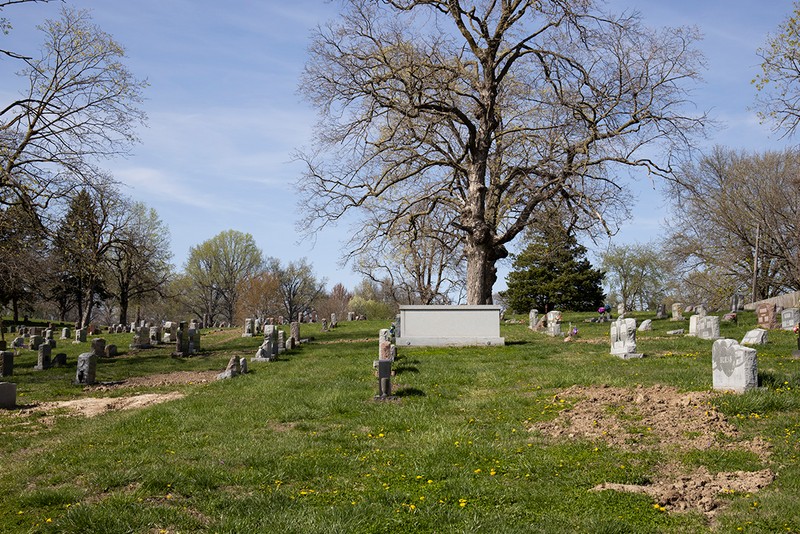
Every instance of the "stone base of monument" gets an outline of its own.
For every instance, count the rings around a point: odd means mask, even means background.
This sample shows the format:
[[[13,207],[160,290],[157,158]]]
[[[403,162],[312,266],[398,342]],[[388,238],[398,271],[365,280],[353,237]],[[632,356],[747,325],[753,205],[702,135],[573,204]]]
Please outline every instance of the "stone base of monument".
[[[630,359],[639,359],[644,357],[644,353],[624,353],[620,354],[615,354],[615,356],[617,356],[621,359],[627,360]]]

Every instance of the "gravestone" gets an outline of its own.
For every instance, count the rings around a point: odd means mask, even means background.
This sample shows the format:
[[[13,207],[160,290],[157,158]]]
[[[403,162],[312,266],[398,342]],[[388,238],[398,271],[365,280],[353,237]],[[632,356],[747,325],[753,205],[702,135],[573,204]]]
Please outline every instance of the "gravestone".
[[[161,326],[151,326],[149,330],[149,342],[151,346],[155,346],[160,344],[162,337]]]
[[[768,339],[768,331],[760,328],[748,331],[743,338],[741,344],[744,345],[763,345],[767,343]]]
[[[379,360],[392,360],[391,349],[391,343],[389,331],[388,329],[381,329],[379,332]]]
[[[106,340],[103,338],[94,338],[91,342],[91,348],[93,353],[99,358],[104,356],[105,354]]]
[[[172,321],[164,322],[163,333],[161,341],[166,344],[175,343],[177,335],[177,323]]]
[[[673,303],[671,308],[672,314],[671,321],[682,321],[683,319],[682,311],[683,305],[682,303]]]
[[[532,309],[529,313],[529,329],[534,330],[536,329],[538,318],[538,309]]]
[[[243,357],[239,359],[240,373],[243,374],[247,374],[248,372],[247,359]]]
[[[696,336],[700,339],[715,340],[720,338],[720,318],[717,316],[706,316],[708,315],[699,317],[697,324]]]
[[[684,329],[678,329],[674,330],[671,330],[666,332],[667,335],[682,335],[686,332],[685,331]]]
[[[688,335],[691,336],[696,336],[697,332],[697,325],[698,319],[701,317],[698,315],[692,315],[689,319],[689,330]]]
[[[53,361],[53,366],[56,367],[62,367],[67,365],[67,355],[64,353],[59,353],[54,356]]]
[[[253,337],[254,333],[254,320],[251,318],[246,318],[245,321],[244,330],[244,334],[243,332],[242,337]]]
[[[647,319],[643,321],[642,322],[638,327],[638,331],[642,332],[645,331],[651,331],[652,329],[652,321],[651,319]]]
[[[47,340],[52,340],[53,338],[53,332],[52,328],[49,328],[44,331],[44,339]]]
[[[666,312],[666,308],[665,304],[661,303],[662,304],[659,304],[657,308],[656,319],[664,319],[667,317]]]
[[[561,336],[561,323],[562,315],[560,311],[549,311],[546,316],[546,334],[552,337],[557,337]]]
[[[114,357],[118,355],[118,349],[116,345],[114,344],[110,344],[105,347],[104,354],[104,356],[109,358]]]
[[[731,298],[731,307],[730,311],[734,313],[744,309],[744,296],[739,293],[735,293]]]
[[[262,362],[266,362],[273,361],[275,358],[273,351],[273,339],[271,335],[265,338],[261,345],[257,350],[255,356],[250,360],[253,361]]]
[[[39,346],[38,353],[38,357],[37,364],[35,367],[36,370],[44,370],[48,369],[52,366],[51,359],[51,348],[49,344],[44,343]]]
[[[331,313],[330,323],[330,327],[333,328],[337,327],[338,324],[337,319],[336,313]]]
[[[286,346],[286,350],[294,350],[296,345],[295,344],[295,338],[292,336],[288,336],[285,342]]]
[[[767,303],[758,304],[756,311],[758,324],[758,327],[768,330],[778,328],[777,313],[777,309],[775,304]]]
[[[348,321],[354,321],[356,316],[355,312],[350,311],[347,315],[348,319]]]
[[[323,332],[328,331],[328,326],[327,321],[324,317],[321,322],[321,329]]]
[[[644,354],[636,353],[636,320],[632,318],[625,318],[619,317],[616,321],[612,322],[610,334],[611,340],[611,354],[619,357],[623,359],[642,358]]]
[[[402,337],[402,324],[401,319],[402,321],[402,317],[399,313],[395,319],[394,325],[395,327],[394,335],[395,339]]]
[[[195,354],[201,351],[201,334],[200,329],[190,328],[189,331],[189,335],[190,345],[189,349],[191,354]]]
[[[7,409],[12,409],[16,407],[16,393],[17,387],[16,383],[8,382],[0,382],[0,408]]]
[[[95,383],[96,377],[96,371],[98,356],[93,352],[86,352],[88,353],[83,353],[78,356],[75,384],[86,385],[91,385]]]
[[[382,400],[395,399],[392,395],[391,376],[391,372],[392,360],[380,360],[372,364],[377,368],[378,386],[378,393],[375,397],[376,400]]]
[[[796,325],[800,324],[800,309],[796,308],[786,308],[781,313],[781,328],[785,330],[793,330]]]
[[[277,333],[277,343],[278,351],[281,352],[286,350],[285,333],[283,330],[278,330]]]
[[[236,356],[232,356],[229,361],[225,371],[217,375],[216,379],[225,379],[232,378],[239,375],[241,370],[240,363],[240,359]]]
[[[85,343],[87,339],[87,329],[83,328],[78,328],[75,332],[75,339],[72,343]]]
[[[617,310],[618,316],[620,316],[624,315],[626,311],[625,304],[624,302],[619,302],[617,305]]]
[[[758,382],[757,372],[758,370],[756,349],[741,346],[734,339],[720,339],[714,342],[712,349],[712,381],[714,390],[729,391],[740,393],[758,387]]]
[[[39,346],[44,342],[44,338],[42,336],[38,335],[32,335],[29,340],[29,349],[32,350],[38,350]]]
[[[145,349],[151,347],[150,342],[150,329],[147,327],[136,327],[133,334],[134,336],[132,341],[129,347],[133,349]]]
[[[14,359],[14,352],[8,351],[2,351],[0,354],[0,376],[4,377],[13,375]]]
[[[297,322],[292,322],[290,326],[291,336],[293,339],[295,343],[299,343],[300,339],[300,330],[299,323]]]

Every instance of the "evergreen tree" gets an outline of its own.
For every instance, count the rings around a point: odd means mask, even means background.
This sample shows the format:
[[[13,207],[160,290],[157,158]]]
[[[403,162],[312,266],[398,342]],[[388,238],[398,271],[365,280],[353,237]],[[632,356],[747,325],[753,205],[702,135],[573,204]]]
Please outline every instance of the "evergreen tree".
[[[602,289],[603,272],[593,268],[586,258],[586,248],[579,244],[573,235],[559,223],[536,231],[527,247],[514,258],[513,269],[507,277],[507,289],[503,294],[510,308],[518,313],[526,313],[531,309],[536,308],[542,312],[556,309],[578,311],[592,310],[602,305],[604,297]]]

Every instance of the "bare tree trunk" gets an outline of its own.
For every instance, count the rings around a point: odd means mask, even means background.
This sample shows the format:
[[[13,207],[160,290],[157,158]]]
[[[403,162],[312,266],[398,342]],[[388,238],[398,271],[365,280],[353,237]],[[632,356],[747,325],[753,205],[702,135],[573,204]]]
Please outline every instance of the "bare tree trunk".
[[[466,249],[467,265],[467,279],[466,283],[467,295],[467,304],[473,305],[493,304],[492,289],[497,279],[497,274],[495,253],[488,247],[475,243],[469,242]]]

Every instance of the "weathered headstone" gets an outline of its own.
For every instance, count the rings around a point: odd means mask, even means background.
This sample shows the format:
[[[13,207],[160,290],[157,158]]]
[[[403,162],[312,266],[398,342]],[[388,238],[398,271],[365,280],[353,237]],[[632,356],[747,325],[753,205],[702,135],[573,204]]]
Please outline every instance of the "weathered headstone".
[[[254,328],[254,320],[251,318],[245,318],[244,332],[241,337],[253,337],[255,331]]]
[[[12,342],[12,348],[23,348],[25,343],[25,338],[21,336],[17,336]]]
[[[243,374],[247,374],[248,372],[248,368],[247,359],[243,357],[239,359],[240,373]]]
[[[657,308],[656,319],[664,319],[667,317],[665,304],[661,303],[662,304],[659,304]]]
[[[758,328],[749,331],[746,333],[741,342],[742,345],[763,345],[767,343],[768,339],[768,331],[760,328]]]
[[[67,355],[64,353],[59,353],[54,356],[53,361],[53,366],[58,367],[62,367],[67,365]]]
[[[560,311],[549,311],[546,316],[546,334],[552,337],[556,337],[561,336],[561,323],[562,315]]]
[[[38,335],[32,335],[29,339],[29,349],[32,350],[38,350],[39,346],[44,342],[44,338],[42,336]]]
[[[624,302],[619,302],[617,305],[617,312],[618,316],[622,316],[626,313],[626,309],[625,304]]]
[[[281,352],[286,350],[285,333],[283,330],[278,330],[277,333],[277,337],[278,341],[277,343],[278,351]]]
[[[0,408],[7,409],[11,409],[16,407],[16,393],[17,387],[16,383],[8,382],[0,382]]]
[[[388,329],[381,329],[379,332],[379,360],[391,360],[391,344],[390,337]]]
[[[102,338],[94,338],[91,342],[91,348],[93,353],[99,358],[105,356],[106,339]]]
[[[229,361],[225,371],[217,375],[217,379],[223,379],[232,378],[240,374],[240,359],[236,356],[232,356]]]
[[[768,330],[778,328],[777,313],[776,305],[771,303],[763,303],[758,305],[756,310],[758,325],[758,327]]]
[[[177,323],[172,321],[164,322],[163,333],[161,341],[166,344],[175,343],[177,334]]]
[[[93,352],[86,352],[88,353],[83,353],[78,356],[75,384],[91,385],[95,383],[96,379],[96,371],[98,356]]]
[[[796,308],[786,308],[781,313],[781,325],[782,329],[787,330],[793,330],[796,325],[800,324],[800,309]]]
[[[295,338],[292,336],[288,336],[285,341],[286,350],[294,350],[296,346],[295,343]]]
[[[689,319],[689,330],[688,335],[691,336],[696,336],[697,332],[697,325],[698,319],[701,317],[698,315],[692,315]]]
[[[51,348],[49,344],[44,343],[39,346],[38,351],[38,357],[37,364],[35,367],[36,370],[44,370],[48,369],[52,366],[51,359]]]
[[[321,329],[324,333],[324,331],[328,331],[328,327],[327,320],[323,318],[321,322]]]
[[[740,393],[758,387],[758,379],[757,374],[758,370],[756,349],[741,346],[734,339],[721,339],[714,342],[712,349],[712,381],[714,390],[731,391]]]
[[[616,321],[612,322],[610,334],[611,340],[611,354],[619,357],[623,359],[640,358],[644,356],[640,353],[636,353],[636,320],[632,318],[625,318],[619,317]]]
[[[392,395],[391,378],[391,372],[392,360],[379,360],[373,364],[377,368],[378,384],[378,393],[375,397],[376,400],[386,400],[394,398]]]
[[[672,316],[671,321],[683,321],[682,309],[684,304],[677,302],[672,304]]]
[[[104,356],[109,358],[114,357],[118,355],[118,349],[116,345],[114,344],[110,344],[105,347],[104,352]]]
[[[350,311],[347,315],[348,319],[346,320],[350,321],[354,321],[356,317],[356,316],[355,312]]]
[[[85,343],[87,339],[87,329],[83,328],[78,328],[75,332],[75,339],[72,343]]]
[[[667,335],[682,335],[686,332],[685,331],[684,329],[674,329],[676,330],[671,330],[666,332]]]
[[[133,339],[129,347],[133,349],[145,349],[151,347],[150,340],[150,329],[146,327],[137,326],[134,330]]]
[[[537,330],[536,329],[538,318],[538,309],[531,309],[529,313],[529,329],[533,330]]]
[[[0,354],[0,376],[4,377],[13,375],[14,361],[14,352],[8,351],[2,351]]]
[[[720,339],[720,318],[717,316],[710,316],[706,315],[699,318],[697,322],[697,327],[696,336],[701,339],[712,340]]]
[[[291,336],[293,339],[295,343],[299,343],[300,339],[300,327],[298,322],[292,322],[290,326]]]
[[[331,328],[335,328],[338,325],[336,313],[331,313],[330,326]]]
[[[156,346],[161,343],[162,335],[162,330],[160,326],[151,326],[149,330],[149,342],[151,346]]]
[[[190,345],[189,350],[191,354],[197,354],[201,349],[201,333],[200,329],[190,328],[189,331],[189,337]]]
[[[643,321],[642,322],[638,327],[638,331],[642,332],[645,331],[651,331],[652,329],[652,321],[651,319],[647,319]]]

